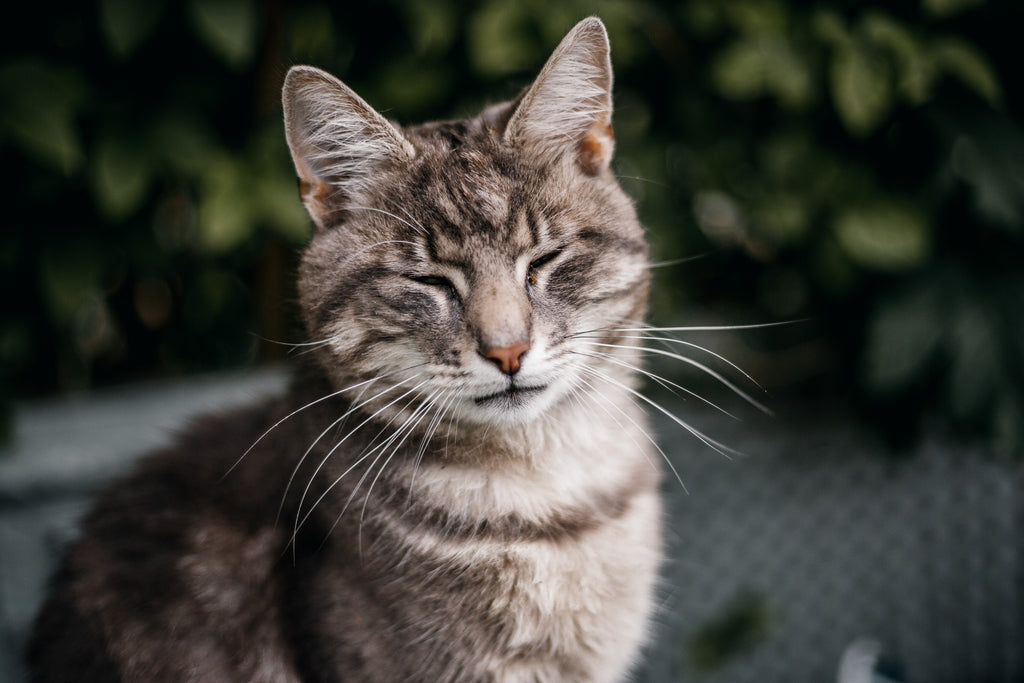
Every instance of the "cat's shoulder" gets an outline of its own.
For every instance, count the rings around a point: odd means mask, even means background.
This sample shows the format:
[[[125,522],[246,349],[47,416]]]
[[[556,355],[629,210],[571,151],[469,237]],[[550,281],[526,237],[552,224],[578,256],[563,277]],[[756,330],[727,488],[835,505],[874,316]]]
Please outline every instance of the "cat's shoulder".
[[[35,636],[27,653],[34,670],[53,672],[55,652],[74,666],[76,680],[107,680],[105,673],[131,664],[142,680],[173,680],[182,671],[169,669],[161,653],[169,647],[194,655],[205,653],[210,672],[258,669],[262,664],[245,660],[245,648],[236,650],[244,661],[220,661],[225,653],[210,650],[214,635],[230,642],[230,625],[246,624],[278,608],[282,591],[278,568],[284,560],[288,534],[278,527],[261,472],[272,460],[256,449],[239,459],[253,441],[253,425],[265,426],[267,417],[276,413],[273,400],[196,418],[165,447],[142,457],[129,472],[111,482],[82,520],[79,538],[72,543],[52,581],[50,597],[40,614]],[[83,634],[101,634],[105,641],[95,652],[79,644]],[[269,649],[280,653],[286,648],[273,628],[264,633]],[[279,484],[277,472],[262,472]]]

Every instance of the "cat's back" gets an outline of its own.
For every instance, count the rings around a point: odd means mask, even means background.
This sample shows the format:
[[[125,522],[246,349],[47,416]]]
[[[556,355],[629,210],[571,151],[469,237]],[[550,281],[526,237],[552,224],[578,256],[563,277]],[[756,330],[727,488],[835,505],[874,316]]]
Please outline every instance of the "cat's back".
[[[144,459],[134,472],[112,484],[82,521],[80,539],[69,548],[53,580],[51,594],[39,616],[27,655],[33,680],[252,680],[281,681],[297,680],[291,669],[290,646],[282,630],[284,598],[278,568],[284,561],[288,534],[275,523],[280,492],[282,464],[268,448],[256,448],[234,466],[236,461],[275,414],[275,403],[267,402],[195,422],[173,445]]]

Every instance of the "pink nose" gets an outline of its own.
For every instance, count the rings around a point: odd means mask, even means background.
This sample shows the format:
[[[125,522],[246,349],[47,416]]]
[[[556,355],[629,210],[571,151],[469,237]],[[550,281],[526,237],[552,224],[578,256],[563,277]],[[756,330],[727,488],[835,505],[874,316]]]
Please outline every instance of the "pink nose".
[[[510,346],[500,347],[491,347],[486,349],[481,353],[484,357],[494,363],[503,373],[511,375],[515,374],[520,368],[520,362],[522,357],[530,348],[529,342],[525,341],[521,341]]]

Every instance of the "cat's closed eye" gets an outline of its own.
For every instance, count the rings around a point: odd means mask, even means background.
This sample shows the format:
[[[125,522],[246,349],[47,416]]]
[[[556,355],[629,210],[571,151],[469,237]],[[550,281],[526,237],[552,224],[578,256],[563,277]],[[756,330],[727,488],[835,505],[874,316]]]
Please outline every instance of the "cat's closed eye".
[[[424,285],[440,289],[453,298],[458,299],[459,295],[458,291],[452,281],[443,276],[437,275],[426,275],[406,274],[407,278]]]
[[[451,281],[442,276],[431,275],[425,276],[409,275],[408,278],[415,281],[429,286],[444,287],[453,287]]]
[[[538,274],[543,267],[551,262],[562,253],[562,249],[558,248],[532,261],[529,265],[527,276],[528,283],[532,286],[536,286]]]

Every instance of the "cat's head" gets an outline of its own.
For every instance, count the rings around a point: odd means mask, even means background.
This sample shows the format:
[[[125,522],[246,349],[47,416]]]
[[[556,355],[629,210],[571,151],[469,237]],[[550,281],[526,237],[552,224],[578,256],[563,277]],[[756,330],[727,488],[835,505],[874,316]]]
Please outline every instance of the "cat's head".
[[[510,426],[534,419],[559,402],[628,380],[622,350],[599,346],[611,328],[635,327],[644,316],[648,286],[647,247],[634,210],[609,168],[612,154],[611,101],[612,76],[606,31],[598,19],[581,21],[561,42],[535,81],[516,101],[490,107],[475,119],[400,128],[385,119],[339,80],[313,67],[293,67],[286,80],[283,95],[287,138],[299,176],[302,199],[316,227],[302,260],[299,287],[302,308],[318,360],[338,390],[353,385],[352,396],[375,410],[386,410],[389,402],[428,421],[443,413],[467,423]]]

